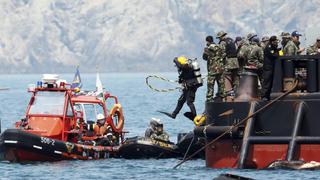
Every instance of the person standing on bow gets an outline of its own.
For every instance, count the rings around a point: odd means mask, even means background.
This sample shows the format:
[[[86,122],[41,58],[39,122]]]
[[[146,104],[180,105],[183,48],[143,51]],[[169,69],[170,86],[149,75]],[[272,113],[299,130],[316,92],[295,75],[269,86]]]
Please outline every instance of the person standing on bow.
[[[319,55],[320,53],[320,37],[318,37],[315,44],[307,48],[307,50],[306,54],[309,55]]]
[[[263,36],[261,40],[260,46],[262,49],[263,51],[267,45],[269,41],[269,37],[267,36]]]
[[[278,43],[279,41],[276,36],[271,36],[269,40],[269,42],[264,50],[264,54],[263,73],[262,94],[262,99],[266,101],[269,100],[270,100],[270,96],[272,87],[274,74],[275,62],[278,57],[279,57],[279,53],[280,49],[278,47]]]
[[[207,60],[207,69],[208,73],[207,82],[207,90],[206,101],[211,103],[214,99],[214,85],[216,81],[218,86],[218,91],[216,95],[216,97],[221,98],[220,102],[224,96],[224,79],[223,75],[224,71],[224,65],[225,65],[224,61],[225,53],[222,48],[221,45],[214,44],[212,36],[207,36],[206,38],[207,46],[205,49],[204,47],[203,58],[206,62]]]
[[[302,53],[302,52],[306,49],[298,47],[300,46],[300,44],[299,37],[302,36],[298,31],[293,31],[291,35],[291,40],[289,40],[287,44],[285,46],[283,50],[284,55],[287,56],[298,55]]]
[[[179,81],[178,81],[182,86],[182,93],[180,97],[176,106],[175,110],[171,113],[160,111],[159,112],[164,114],[174,119],[175,119],[178,113],[179,113],[183,106],[186,101],[190,109],[190,112],[187,112],[183,114],[188,118],[193,121],[194,117],[197,115],[195,105],[194,107],[194,102],[196,94],[197,89],[201,86],[203,85],[200,70],[198,63],[194,60],[189,60],[185,57],[183,56],[179,56],[181,57],[176,57],[173,61],[177,68],[179,75]]]
[[[239,64],[237,56],[237,51],[235,43],[233,39],[229,37],[225,36],[228,34],[226,32],[222,31],[221,31],[217,33],[216,38],[219,39],[219,43],[223,49],[225,53],[225,70],[226,68],[225,74],[225,78],[229,80],[232,86],[233,93],[234,92],[236,92],[239,85],[239,76],[238,74]]]
[[[247,67],[252,69],[256,69],[257,71],[258,77],[261,85],[262,83],[262,79],[263,79],[262,75],[263,71],[263,63],[264,55],[263,48],[259,46],[259,38],[255,35],[256,36],[252,36],[249,40],[250,44],[250,50],[248,56]]]

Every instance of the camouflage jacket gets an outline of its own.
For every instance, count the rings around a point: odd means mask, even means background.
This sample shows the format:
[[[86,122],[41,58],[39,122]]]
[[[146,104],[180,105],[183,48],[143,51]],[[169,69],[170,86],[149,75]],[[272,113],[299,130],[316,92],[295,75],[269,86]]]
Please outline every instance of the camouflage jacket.
[[[252,43],[250,46],[250,51],[248,55],[248,59],[247,64],[249,66],[254,66],[259,69],[263,67],[263,61],[264,57],[263,50],[257,43]]]
[[[296,54],[298,54],[298,50],[299,50],[296,44],[291,40],[285,45],[285,46],[283,50],[284,56],[298,55]]]
[[[220,45],[223,50],[224,54],[225,64],[225,69],[227,70],[238,69],[239,67],[239,65],[237,57],[234,57],[228,58],[226,53],[226,49],[227,43],[224,41],[220,41],[219,45]]]
[[[244,62],[248,62],[247,61],[250,50],[249,46],[251,45],[249,44],[248,40],[243,40],[242,45],[241,43],[241,47],[239,47],[237,55],[238,59],[240,59],[244,61]]]
[[[309,55],[313,55],[320,54],[320,48],[317,47],[316,44],[313,45],[307,48],[306,54]]]
[[[211,75],[220,74],[224,72],[224,68],[225,62],[224,64],[225,51],[224,51],[222,46],[221,45],[211,44],[207,49],[207,56],[208,54],[207,62],[207,66],[208,74]]]
[[[163,134],[158,135],[155,133],[154,133],[149,137],[152,139],[156,140],[169,141],[169,135],[165,132],[161,133]]]

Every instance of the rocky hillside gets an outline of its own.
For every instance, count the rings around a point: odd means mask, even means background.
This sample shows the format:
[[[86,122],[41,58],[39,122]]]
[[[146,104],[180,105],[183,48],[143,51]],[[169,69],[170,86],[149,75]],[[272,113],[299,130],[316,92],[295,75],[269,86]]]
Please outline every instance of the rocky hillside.
[[[260,35],[278,33],[284,30],[289,31],[298,30],[303,33],[320,23],[318,16],[320,12],[320,0],[281,0],[267,0],[263,1],[241,0],[159,0],[152,1],[148,0],[79,0],[75,1],[65,0],[0,0],[0,73],[9,73],[74,72],[75,66],[79,64],[82,72],[94,72],[98,65],[101,72],[111,72],[170,71],[174,70],[172,62],[173,57],[183,54],[187,56],[200,58],[204,44],[204,37],[209,34],[214,34],[220,30],[228,31],[230,36],[243,35],[249,32],[256,32]]]

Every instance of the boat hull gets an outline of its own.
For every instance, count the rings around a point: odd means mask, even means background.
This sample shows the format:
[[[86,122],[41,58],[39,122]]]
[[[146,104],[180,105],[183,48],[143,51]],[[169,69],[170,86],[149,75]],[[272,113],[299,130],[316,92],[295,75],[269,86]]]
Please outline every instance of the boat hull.
[[[262,112],[242,124],[235,130],[216,140],[215,139],[224,132],[223,129],[227,130],[248,116],[252,113],[265,106],[267,102],[242,102],[206,103],[208,116],[207,125],[214,124],[214,126],[207,127],[206,138],[206,163],[207,167],[216,168],[250,168],[259,169],[268,168],[273,162],[281,160],[289,161],[301,161],[306,162],[315,161],[320,162],[320,134],[319,127],[320,125],[318,108],[320,105],[320,92],[311,96],[301,96],[291,95],[269,107]],[[216,142],[212,143],[213,139]]]
[[[17,129],[8,129],[2,133],[0,137],[0,160],[3,161],[19,162],[30,161],[54,161],[76,159],[86,160],[93,159],[103,159],[111,157],[116,156],[116,151],[114,148],[105,146],[94,146],[72,143],[49,138],[40,136],[33,134]]]

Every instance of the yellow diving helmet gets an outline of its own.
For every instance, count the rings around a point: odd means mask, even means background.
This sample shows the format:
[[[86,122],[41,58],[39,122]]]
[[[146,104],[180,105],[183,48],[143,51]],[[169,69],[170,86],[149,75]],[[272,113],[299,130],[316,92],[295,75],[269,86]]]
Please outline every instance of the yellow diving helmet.
[[[182,56],[179,56],[178,59],[178,63],[182,65],[183,65],[187,64],[187,60],[188,61],[186,57]]]
[[[205,122],[206,118],[206,115],[204,114],[199,114],[201,115],[197,115],[194,119],[194,123],[196,126],[200,126],[201,125]]]

